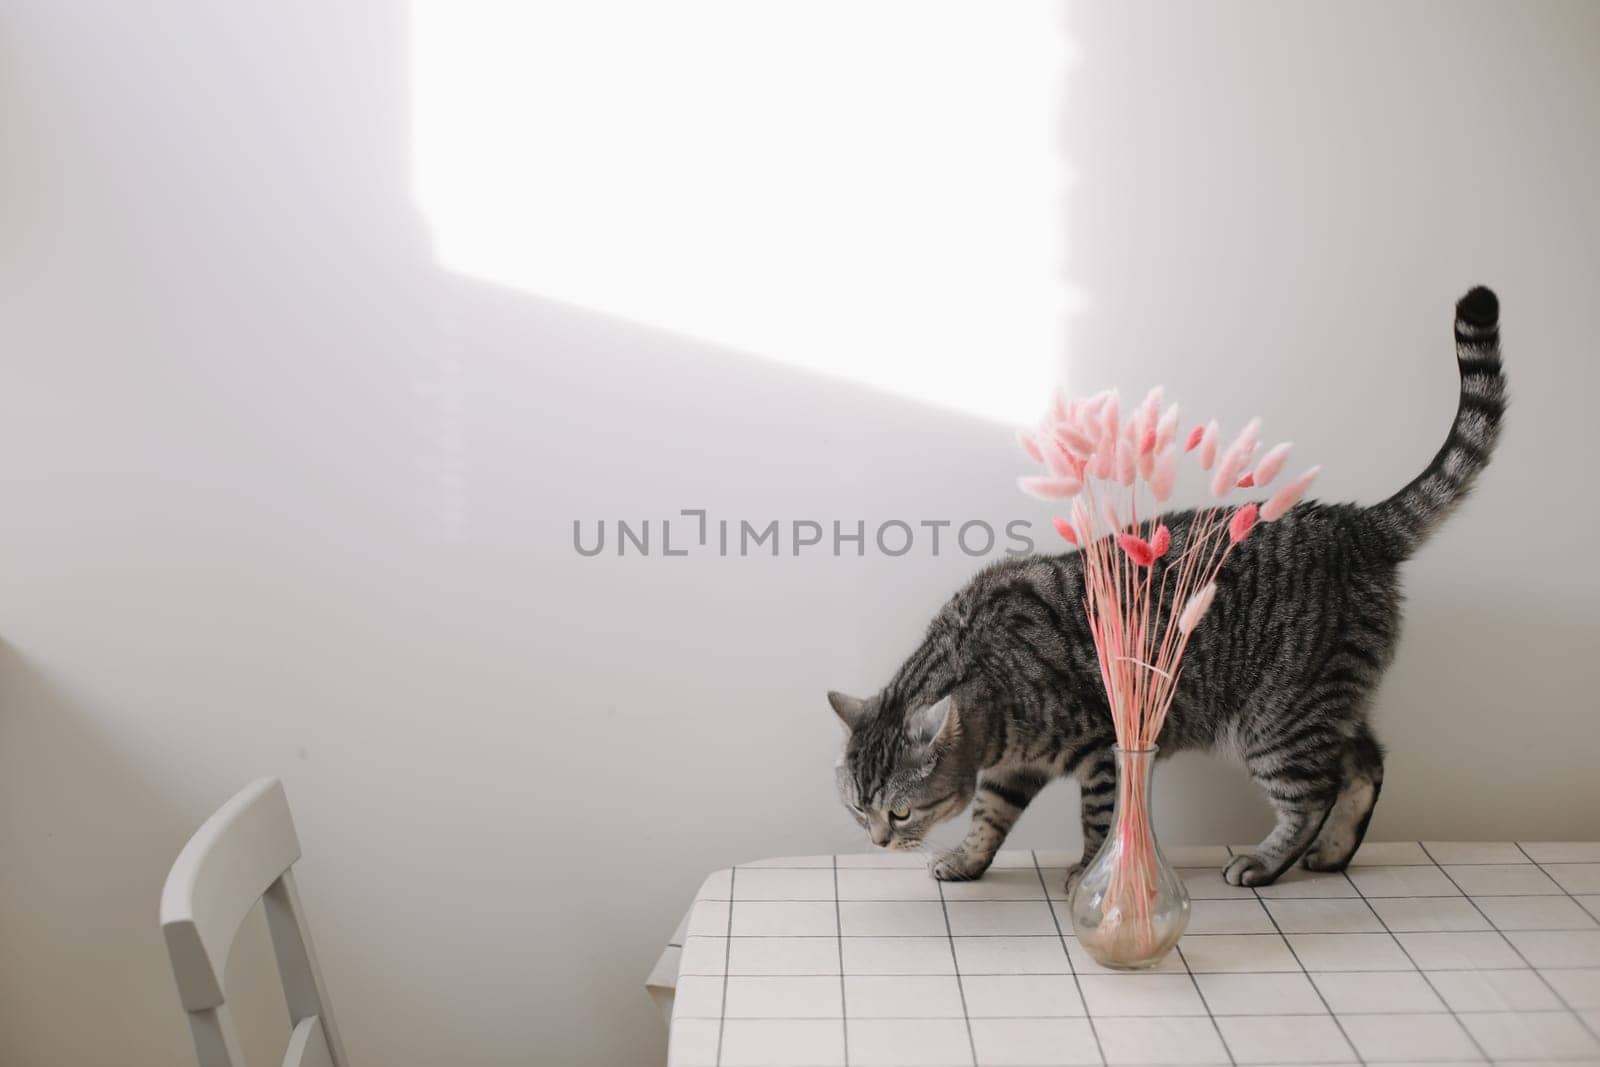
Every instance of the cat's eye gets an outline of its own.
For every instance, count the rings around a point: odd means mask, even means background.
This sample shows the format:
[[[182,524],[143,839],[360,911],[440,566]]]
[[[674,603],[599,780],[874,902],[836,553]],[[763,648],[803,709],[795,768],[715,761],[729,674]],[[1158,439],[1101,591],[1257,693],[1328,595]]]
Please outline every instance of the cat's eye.
[[[891,817],[898,821],[903,821],[909,818],[911,808],[904,806],[893,809],[890,813]]]

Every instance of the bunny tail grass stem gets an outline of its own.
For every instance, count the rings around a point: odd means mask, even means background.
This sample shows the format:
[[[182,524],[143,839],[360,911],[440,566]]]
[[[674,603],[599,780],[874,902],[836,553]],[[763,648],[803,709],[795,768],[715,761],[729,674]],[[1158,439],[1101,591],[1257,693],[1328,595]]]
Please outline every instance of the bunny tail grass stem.
[[[1022,449],[1045,469],[1018,482],[1025,493],[1050,501],[1072,500],[1071,519],[1054,520],[1061,537],[1077,546],[1083,585],[1082,601],[1118,750],[1115,823],[1101,853],[1095,917],[1077,931],[1093,931],[1096,958],[1127,966],[1149,966],[1175,942],[1187,920],[1186,898],[1167,884],[1173,880],[1154,840],[1149,793],[1156,746],[1183,679],[1184,658],[1194,631],[1208,618],[1219,575],[1235,547],[1295,505],[1317,473],[1315,467],[1277,489],[1265,504],[1232,505],[1226,499],[1239,490],[1266,486],[1282,471],[1290,446],[1278,445],[1259,458],[1260,422],[1252,419],[1225,448],[1219,424],[1211,419],[1179,442],[1177,406],[1161,411],[1163,393],[1153,389],[1140,406],[1124,413],[1115,391],[1055,404],[1041,426],[1018,437]],[[1215,502],[1168,528],[1159,511],[1172,495],[1180,461],[1203,472]],[[1177,926],[1171,918],[1173,896],[1185,901]]]

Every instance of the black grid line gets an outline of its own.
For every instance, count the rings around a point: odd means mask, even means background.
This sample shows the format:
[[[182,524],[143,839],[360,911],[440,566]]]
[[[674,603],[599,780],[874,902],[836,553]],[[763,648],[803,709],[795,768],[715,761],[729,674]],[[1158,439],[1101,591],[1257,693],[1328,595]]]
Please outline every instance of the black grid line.
[[[834,908],[840,976],[841,1027],[843,1044],[843,1060],[845,1067],[850,1067],[849,1028],[847,987],[843,956],[843,942],[841,904],[838,898],[838,858],[835,854],[832,858],[834,893]]]
[[[1600,1033],[1586,1020],[1582,1014],[1574,1010],[1569,1002],[1555,987],[1542,972],[1541,968],[1533,966],[1518,946],[1489,917],[1474,898],[1462,891],[1471,905],[1483,918],[1508,947],[1539,980],[1564,1008],[1575,1017],[1581,1026],[1593,1037],[1600,1041]],[[1518,842],[1516,846],[1525,857],[1548,878],[1555,882],[1555,879],[1529,856]],[[1453,884],[1460,888],[1451,874],[1435,861],[1446,878],[1450,879]],[[1432,858],[1425,845],[1419,844],[1425,854]],[[1476,1036],[1473,1043],[1477,1044]],[[1559,883],[1554,883],[1561,888]]]
[[[1364,932],[1368,933],[1389,932],[1397,934],[1430,933],[1539,933],[1562,934],[1600,932],[1600,926],[1580,927],[1513,927],[1505,931],[1486,918],[1490,926],[1472,930],[1445,930],[1353,931],[1346,929],[1297,929],[1286,931],[1286,935],[1339,935]],[[732,934],[729,939],[736,942],[787,939],[839,939],[844,941],[892,938],[909,939],[935,939],[943,935],[933,934],[863,933],[841,935],[809,933],[768,933],[764,934]],[[979,940],[1001,938],[1050,938],[1056,936],[1051,933],[964,933],[953,936],[959,939]],[[1260,936],[1268,931],[1210,931],[1184,935],[1189,939],[1215,937]],[[1362,898],[1267,898],[1265,902],[1313,900],[1322,901],[1346,900],[1355,903]],[[1462,899],[1454,897],[1446,898],[1405,897],[1401,898],[1372,898],[1379,900],[1413,900]],[[1012,903],[1027,904],[1050,903],[1066,905],[1066,901],[1044,901],[1036,899],[1025,901],[1006,901]],[[1572,969],[1582,967],[1600,967],[1596,964],[1574,964],[1567,967],[1546,965],[1545,969]],[[682,947],[681,943],[668,943],[667,947]],[[1437,970],[1448,970],[1452,968],[1430,968]],[[720,935],[689,935],[697,937]],[[1212,899],[1201,903],[1216,903]],[[1561,899],[1551,896],[1543,899]],[[953,903],[971,903],[966,900]],[[1505,968],[1478,968],[1492,970]]]
[[[1578,864],[1600,863],[1600,860],[1562,861],[1537,861],[1530,857],[1520,860],[1450,861],[1449,865],[1461,867],[1482,866],[1560,866]],[[745,870],[828,870],[828,864],[783,864],[771,862],[738,865]],[[1387,863],[1351,864],[1351,868],[1359,871],[1377,868],[1399,868],[1403,867],[1425,869],[1444,865],[1435,860],[1429,863]],[[839,869],[854,871],[863,870],[922,870],[922,865],[876,864],[865,864],[857,866],[847,866]],[[1208,868],[1204,863],[1172,863],[1168,862],[1175,868],[1191,870]],[[1026,867],[996,867],[992,870],[1026,870]],[[1427,851],[1422,842],[1397,842],[1403,844],[1415,844]],[[1041,865],[1048,869],[1069,869],[1056,865]],[[1493,842],[1510,844],[1521,850],[1522,844],[1515,842]]]
[[[1035,871],[1040,881],[1041,889],[1045,896],[1045,903],[1056,929],[1056,935],[1072,976],[1075,990],[1095,1041],[1096,1049],[1102,1064],[1107,1062],[1103,1046],[1086,998],[1084,997],[1081,982],[1070,954],[1058,915],[1049,897],[1048,885],[1045,881],[1043,870],[1039,864],[1036,851],[1030,851]]]
[[[1213,1029],[1229,1058],[1229,1063],[1236,1066],[1238,1062],[1235,1054],[1213,1012],[1185,955],[1179,949],[1177,953],[1194,990],[1212,1024]],[[1267,910],[1258,899],[1256,903],[1263,911]],[[1192,900],[1190,906],[1192,912]]]
[[[1365,1064],[1366,1060],[1337,1014],[1333,1012],[1322,990],[1310,976],[1310,971],[1305,966],[1297,951],[1282,930],[1277,919],[1267,907],[1257,887],[1250,886],[1251,891],[1258,903],[1266,913],[1279,939],[1287,948],[1293,958],[1325,1009],[1329,1018],[1331,1018],[1359,1064]],[[1228,850],[1231,866],[1231,859],[1235,854],[1233,847],[1229,845]],[[1181,938],[1178,951],[1182,955]],[[1184,964],[1188,966],[1187,957]],[[1293,973],[1291,972],[1276,972],[1280,973]]]
[[[976,1045],[966,1000],[965,988],[962,983],[960,965],[948,912],[948,907],[944,894],[942,882],[936,882],[939,890],[939,897],[944,916],[947,937],[959,995],[962,1006],[962,1014],[968,1041],[971,1060],[975,1067],[977,1063]]]
[[[1008,897],[1004,898],[968,898],[951,901],[956,904],[1013,904],[1036,903],[1044,899],[1052,903],[1068,904],[1062,897]],[[842,904],[939,904],[938,898],[867,898],[845,897],[836,902]],[[1554,900],[1570,897],[1585,915],[1593,915],[1580,899],[1569,893],[1478,895],[1493,900],[1505,900],[1531,898]],[[1393,896],[1369,896],[1369,900],[1416,900],[1445,901],[1472,899],[1469,894],[1437,894],[1410,893]],[[834,898],[764,898],[741,900],[745,905],[790,903],[813,904],[835,904]],[[1342,896],[1282,896],[1260,897],[1263,903],[1309,900],[1357,900],[1359,894]],[[1600,916],[1595,916],[1597,925],[1592,927],[1512,927],[1509,932],[1561,933],[1600,928]],[[734,938],[789,936],[831,937],[831,934],[732,934]],[[1250,897],[1190,897],[1208,903],[1251,899]],[[844,934],[845,937],[912,936],[938,936],[934,935]],[[728,903],[726,898],[704,897],[700,901],[710,903]],[[1339,930],[1314,931],[1306,930],[1295,933],[1344,933],[1349,931]],[[1025,935],[1003,935],[962,934],[957,937],[1002,936],[1029,936]],[[1418,930],[1397,932],[1470,932],[1474,931]],[[1486,917],[1490,925],[1487,929],[1502,929]],[[1191,936],[1225,936],[1211,933],[1188,935]],[[669,948],[678,942],[668,942]]]
[[[724,964],[721,979],[721,993],[715,1063],[720,1067],[722,1060],[723,1042],[726,1023],[726,1014],[729,971],[731,972],[732,930],[737,867],[729,870],[729,890],[727,932],[724,948]]]
[[[1417,961],[1405,944],[1388,926],[1386,921],[1371,904],[1355,879],[1348,879],[1355,888],[1359,898],[1382,926],[1385,932],[1398,947],[1419,974],[1434,996],[1438,998],[1462,1032],[1466,1033],[1473,1046],[1486,1062],[1494,1062],[1476,1035],[1462,1023],[1453,1006]],[[1419,841],[1418,846],[1431,861],[1431,856]],[[1448,878],[1448,874],[1435,862],[1436,867]]]
[[[1579,1022],[1590,1035],[1600,1041],[1600,1029],[1593,1025],[1583,1013],[1574,1009],[1566,997],[1544,975],[1541,968],[1534,967],[1521,950],[1503,931],[1499,931],[1501,936],[1517,955],[1524,960],[1562,1005],[1572,1012]],[[1582,911],[1587,911],[1583,906],[1543,865],[1534,860],[1518,842],[1517,845],[1518,851],[1524,855],[1561,889],[1566,898]]]
[[[1387,975],[1415,973],[1461,974],[1486,973],[1522,973],[1532,971],[1595,970],[1590,965],[1558,968],[1537,968],[1524,964],[1514,966],[1496,967],[1432,967],[1423,972],[1415,968],[1348,968],[1309,970],[1299,969],[1204,971],[1200,975],[1230,975],[1267,977],[1298,974]],[[968,978],[987,977],[1068,977],[1076,974],[1070,969],[1045,971],[1008,971],[964,970],[961,975]],[[840,978],[839,971],[786,971],[782,972],[739,972],[726,975],[731,978]],[[845,975],[849,977],[884,977],[919,978],[956,977],[953,972],[907,971],[873,971]],[[679,977],[708,978],[722,977],[722,972],[680,972]],[[1143,972],[1107,972],[1107,976],[1134,975],[1142,973],[1180,975],[1177,971],[1148,970]],[[1229,936],[1270,938],[1275,935],[1263,933],[1244,935],[1191,935],[1196,936]],[[1035,940],[1057,940],[1053,935],[1028,935]],[[1501,1011],[1531,1012],[1535,1009],[1501,1009]],[[1388,1014],[1392,1013],[1347,1012],[1344,1014]],[[1298,1014],[1278,1012],[1262,1012],[1253,1014]],[[1442,933],[1458,933],[1462,931],[1431,931]],[[1470,931],[1470,933],[1490,933],[1494,931]],[[1482,1010],[1460,1014],[1486,1013]],[[1428,1014],[1407,1012],[1402,1014]]]
[[[1168,1015],[1145,1013],[1101,1012],[1090,1015],[1086,1012],[1082,1014],[1027,1014],[978,1016],[977,1021],[997,1020],[1008,1021],[1096,1019],[1109,1020],[1147,1020],[1159,1018],[1206,1018],[1203,1012],[1175,1013]],[[1511,1010],[1507,1009],[1476,1009],[1452,1013],[1462,1017],[1514,1014],[1520,1016],[1567,1016],[1573,1013],[1570,1008],[1559,1008]],[[1213,1018],[1327,1018],[1331,1013],[1327,1011],[1277,1011],[1269,1013],[1224,1013]],[[871,1014],[857,1016],[857,1020],[914,1021],[956,1021],[963,1017],[955,1014],[932,1014],[904,1015]],[[792,1015],[742,1015],[733,1017],[735,1021],[837,1021],[838,1015]],[[1354,1017],[1398,1014],[1444,1016],[1452,1014],[1449,1007],[1436,1010],[1395,1012],[1375,1011],[1347,1011],[1341,1014]],[[677,1018],[704,1021],[716,1020],[720,1016],[685,1014]],[[1179,977],[1178,972],[1158,972],[1173,977]],[[1387,974],[1410,974],[1410,971],[1392,971]],[[1301,972],[1286,972],[1276,974],[1295,975]],[[1063,974],[1049,977],[1067,977]]]
[[[1498,1042],[1511,1036],[1511,1032],[1496,1032],[1499,1025],[1491,1026],[1486,1019],[1506,1017],[1508,1026],[1510,1017],[1534,1021],[1525,1023],[1527,1039],[1535,1042],[1545,1039],[1600,1042],[1600,1025],[1574,1007],[1574,1001],[1557,988],[1548,972],[1592,968],[1599,965],[1584,953],[1554,956],[1551,965],[1534,965],[1528,953],[1538,954],[1539,945],[1531,943],[1525,951],[1510,934],[1537,933],[1552,938],[1552,945],[1560,941],[1551,935],[1583,932],[1568,925],[1569,915],[1559,909],[1570,907],[1577,909],[1570,917],[1570,921],[1579,921],[1578,916],[1594,916],[1593,910],[1570,888],[1555,877],[1550,867],[1560,870],[1563,864],[1553,861],[1548,864],[1534,859],[1528,849],[1519,842],[1506,843],[1523,858],[1519,861],[1498,858],[1469,863],[1451,863],[1448,868],[1422,841],[1414,845],[1429,862],[1367,864],[1364,869],[1379,868],[1393,870],[1402,877],[1405,870],[1422,871],[1431,868],[1439,871],[1444,881],[1456,892],[1448,897],[1441,892],[1400,892],[1393,896],[1384,895],[1381,899],[1369,896],[1358,879],[1335,876],[1343,884],[1334,888],[1346,889],[1350,895],[1327,896],[1327,889],[1307,886],[1308,892],[1273,893],[1269,888],[1265,894],[1260,887],[1247,887],[1249,892],[1230,897],[1197,897],[1197,904],[1202,908],[1227,899],[1249,900],[1266,916],[1272,932],[1256,932],[1258,925],[1250,922],[1251,930],[1230,930],[1226,927],[1205,933],[1187,934],[1178,947],[1178,959],[1182,970],[1175,966],[1165,969],[1163,973],[1186,978],[1188,987],[1194,989],[1198,1005],[1186,1001],[1182,1010],[1174,1013],[1143,1011],[1138,1009],[1152,1006],[1147,1003],[1121,1002],[1102,1005],[1113,1010],[1094,1010],[1085,995],[1083,982],[1067,940],[1059,904],[1066,905],[1067,900],[1052,893],[1049,878],[1056,873],[1065,878],[1066,868],[1045,868],[1036,851],[1010,854],[1013,861],[1026,858],[1024,863],[1013,863],[995,870],[1026,872],[1031,867],[1033,877],[1027,881],[1038,880],[1038,893],[1027,896],[1028,884],[1017,881],[1018,875],[1009,876],[1004,885],[995,891],[997,895],[968,895],[967,891],[955,895],[944,883],[935,883],[932,889],[938,895],[895,896],[885,897],[856,894],[847,899],[840,892],[840,871],[847,870],[879,872],[916,869],[890,866],[851,866],[847,863],[841,864],[839,856],[829,857],[825,867],[813,862],[803,865],[761,864],[759,869],[782,870],[817,870],[817,876],[793,877],[782,876],[768,880],[752,878],[745,892],[804,887],[815,881],[831,882],[831,899],[804,893],[791,897],[763,896],[759,899],[741,899],[738,895],[738,875],[745,870],[740,866],[714,875],[707,880],[708,895],[696,897],[696,903],[726,904],[727,911],[725,923],[713,913],[699,917],[697,930],[707,929],[706,920],[722,928],[722,945],[716,946],[711,939],[718,935],[710,933],[687,933],[688,925],[684,925],[685,937],[673,936],[668,945],[693,956],[698,971],[684,970],[680,976],[684,978],[694,977],[697,984],[693,1005],[681,1000],[678,1005],[686,1010],[681,1014],[674,1013],[674,1019],[691,1020],[705,1042],[704,1053],[710,1053],[710,1022],[715,1018],[717,1025],[714,1063],[718,1067],[730,1062],[726,1045],[730,994],[737,994],[737,999],[743,1000],[742,989],[731,989],[734,978],[766,979],[809,978],[814,982],[825,980],[823,985],[810,987],[813,993],[822,995],[823,1003],[817,1004],[806,1014],[783,1014],[790,1006],[806,1010],[804,1005],[772,1001],[773,1012],[762,1012],[759,1001],[745,1004],[746,1009],[755,1008],[760,1014],[739,1015],[733,1020],[739,1023],[754,1023],[803,1022],[813,1029],[831,1030],[827,1024],[837,1023],[842,1045],[842,1054],[831,1047],[831,1036],[825,1053],[820,1053],[820,1059],[849,1067],[852,1061],[850,1042],[852,1015],[849,994],[849,978],[855,974],[876,978],[915,977],[920,978],[936,978],[945,983],[954,978],[960,1007],[960,1018],[966,1033],[970,1060],[975,1065],[980,1063],[976,1046],[977,1029],[968,997],[967,980],[994,975],[1014,977],[1033,976],[1059,983],[1070,977],[1079,1002],[1074,1011],[1067,1012],[1052,1010],[1058,1005],[1054,1000],[1012,1004],[1000,1003],[989,1007],[995,1014],[984,1014],[980,1022],[1009,1022],[1015,1025],[1015,1032],[1021,1035],[1029,1032],[1031,1023],[1048,1021],[1055,1025],[1081,1019],[1086,1024],[1095,1044],[1095,1052],[1103,1064],[1107,1054],[1099,1023],[1115,1020],[1122,1026],[1129,1026],[1140,1020],[1148,1021],[1161,1018],[1207,1019],[1229,1062],[1236,1065],[1247,1052],[1254,1054],[1260,1050],[1244,1046],[1235,1048],[1222,1024],[1231,1019],[1245,1017],[1310,1020],[1320,1018],[1331,1019],[1346,1043],[1348,1053],[1359,1063],[1366,1063],[1370,1057],[1388,1058],[1391,1050],[1375,1048],[1365,1052],[1354,1041],[1350,1027],[1356,1026],[1356,1020],[1390,1018],[1390,1024],[1371,1023],[1362,1025],[1397,1027],[1393,1032],[1397,1039],[1404,1039],[1408,1019],[1415,1018],[1419,1023],[1424,1018],[1439,1020],[1433,1026],[1453,1025],[1455,1032],[1449,1040],[1462,1041],[1460,1052],[1474,1054],[1492,1063],[1490,1049],[1498,1047]],[[1548,878],[1557,887],[1551,892],[1533,895],[1554,901],[1567,900],[1568,904],[1552,907],[1555,911],[1550,922],[1524,927],[1508,916],[1506,929],[1490,917],[1487,909],[1491,899],[1481,899],[1465,889],[1450,868],[1468,868],[1485,866],[1526,868],[1540,872],[1538,877]],[[1217,970],[1206,969],[1204,975],[1258,976],[1271,975],[1281,977],[1298,973],[1311,987],[1316,999],[1300,1001],[1282,998],[1274,994],[1269,1002],[1257,1009],[1252,1002],[1244,1001],[1222,1005],[1234,1009],[1220,1013],[1207,992],[1207,983],[1202,983],[1199,959],[1190,956],[1201,950],[1205,941],[1212,938],[1227,938],[1234,943],[1228,947],[1244,946],[1243,955],[1222,960]],[[1385,1010],[1388,1006],[1370,999],[1351,1005],[1352,1010],[1334,1011],[1329,996],[1338,994],[1336,989],[1326,994],[1312,975],[1324,972],[1342,974],[1416,974],[1422,979],[1422,985],[1413,987],[1420,992],[1424,985],[1436,1002],[1425,1008],[1415,1005],[1406,1010]],[[1418,902],[1410,910],[1427,910],[1426,900],[1464,900],[1471,910],[1461,909],[1455,913],[1465,922],[1471,915],[1484,924],[1481,930],[1418,930],[1418,934],[1439,936],[1441,941],[1430,943],[1426,937],[1411,946],[1388,923],[1384,913],[1375,905],[1381,901],[1402,900]],[[1381,931],[1384,939],[1400,951],[1392,959],[1392,966],[1337,966],[1342,962],[1382,963],[1381,960],[1345,956],[1323,961],[1328,965],[1319,967],[1314,973],[1308,965],[1309,957],[1302,955],[1302,949],[1309,951],[1316,943],[1296,945],[1294,938],[1300,935],[1320,935],[1324,940],[1321,944],[1337,949],[1337,944],[1328,939],[1342,934],[1355,933],[1350,923],[1341,920],[1341,914],[1347,918],[1360,920],[1355,924],[1367,938]],[[1541,1003],[1539,1008],[1514,1008],[1508,1000],[1498,997],[1482,1001],[1460,1001],[1461,990],[1445,984],[1444,975],[1471,973],[1497,973],[1527,972],[1536,977],[1529,980],[1518,980],[1515,986],[1503,988],[1507,997],[1516,989],[1524,990],[1530,995],[1538,994],[1539,1000],[1525,1003]],[[855,1019],[892,1022],[905,1027],[918,1022],[940,1021],[954,1031],[956,1002],[942,1002],[926,1005],[919,1002],[909,1008],[910,1014],[893,1014],[897,1006],[892,1002],[882,1002],[881,1007],[888,1010],[881,1013],[871,1010],[873,1006],[869,1004],[864,1014],[856,1014]],[[922,942],[920,950],[906,943],[897,947],[914,953],[904,960],[913,965],[890,971],[871,968],[871,959],[861,963],[852,963],[848,970],[844,957],[845,946],[853,941],[865,941],[874,939],[885,942],[883,949],[887,954],[876,959],[891,966],[897,962],[894,942]],[[1298,900],[1325,904],[1338,900],[1348,900],[1352,909],[1357,907],[1356,900],[1363,911],[1360,916],[1340,908],[1333,908],[1331,921],[1325,922],[1294,922],[1289,914],[1280,919],[1272,906]],[[814,966],[821,965],[822,970],[785,970],[786,965],[792,962],[804,962],[805,956],[786,958],[781,948],[776,944],[763,948],[756,947],[760,942],[803,941],[809,943],[808,952],[827,954],[821,947],[824,940],[832,941],[837,967],[829,971],[824,958],[815,958]],[[929,930],[924,934],[909,934],[894,932],[872,933],[848,933],[844,932],[843,913],[846,905],[890,905],[887,914],[873,912],[870,908],[863,911],[860,918],[868,921],[887,920],[882,928],[888,931],[919,928]],[[1004,951],[987,963],[975,956],[966,967],[961,962],[961,951],[988,952],[977,947],[995,941],[1014,942],[1019,962],[1017,967],[1010,966],[1009,951]],[[768,910],[761,917],[770,925],[766,927],[772,933],[734,934],[735,925],[742,922],[746,928],[762,929],[750,926],[750,917],[764,904],[786,904],[809,904],[809,908],[798,908],[786,913],[783,909]],[[1542,1058],[1553,1062],[1595,1056],[1594,1050],[1578,1051],[1563,1050],[1563,1054],[1555,1055],[1540,1046],[1526,1049],[1507,1049],[1507,1054],[1513,1057]],[[1493,954],[1483,959],[1486,966],[1472,963],[1481,954],[1472,953],[1464,957],[1452,956],[1433,961],[1455,965],[1424,967],[1423,962],[1429,958],[1434,947],[1453,948],[1458,945],[1466,952],[1477,946]],[[916,926],[896,926],[893,920],[896,912],[895,906],[907,903],[938,904],[940,909],[936,914],[929,909],[918,913]],[[1259,938],[1263,948],[1274,941],[1288,949],[1287,957],[1280,960],[1281,967],[1273,967],[1268,959],[1251,957],[1255,941],[1250,938]],[[1028,910],[1042,904],[1050,914],[1050,923],[1036,926],[1026,921]],[[935,943],[949,953],[948,971],[940,959],[917,959],[916,952],[927,953]],[[826,1005],[829,998],[826,986],[836,980],[838,990],[838,1014]],[[820,912],[825,909],[833,912],[834,929],[828,938]],[[962,918],[966,929],[982,931],[957,935],[954,931],[954,918]],[[1421,1057],[1436,1050],[1407,1047],[1404,1052],[1414,1057]],[[1521,914],[1536,923],[1547,914],[1536,910]],[[734,973],[733,958],[736,954],[741,956],[741,973]],[[763,992],[764,996],[783,995],[788,992],[769,988]],[[869,874],[859,887],[870,892],[872,880]],[[1005,932],[1007,925],[1014,921],[1019,930],[1031,932]],[[711,978],[716,978],[719,984],[714,991],[704,983]],[[1196,1039],[1204,1028],[1196,1021],[1192,1035]],[[1552,1032],[1549,1028],[1558,1025],[1554,1020],[1562,1020],[1559,1025],[1572,1028]],[[963,908],[963,914],[952,915],[952,903]],[[1316,906],[1306,909],[1311,917],[1322,913]],[[736,916],[734,912],[735,904],[745,905],[745,911]],[[1504,893],[1489,892],[1487,898],[1500,899]],[[1235,1033],[1235,1040],[1252,1038],[1248,1032],[1242,1035]],[[1178,986],[1162,983],[1164,988],[1177,992]],[[1493,851],[1480,851],[1478,856],[1493,856]],[[1230,857],[1237,854],[1237,849],[1225,848]],[[1367,927],[1369,918],[1377,925],[1368,932]],[[1490,890],[1510,888],[1506,886],[1489,885]],[[890,879],[884,884],[893,887],[898,879]],[[1362,983],[1356,981],[1350,988],[1357,991]],[[1293,934],[1285,932],[1285,922],[1294,930]],[[1276,1040],[1263,1033],[1258,1039]],[[1023,1009],[1013,1014],[1007,1010],[1014,1007]],[[1597,927],[1590,927],[1588,936],[1592,937]],[[1461,1009],[1456,1008],[1456,1001],[1468,1006]],[[934,932],[942,921],[942,934]],[[785,932],[815,930],[819,933]],[[721,956],[719,972],[715,956]],[[1372,1036],[1363,1031],[1364,1042]],[[1444,1018],[1452,1019],[1452,1024],[1442,1023]],[[1492,934],[1493,938],[1483,939],[1482,934]],[[1053,960],[1061,960],[1060,967],[1053,965]],[[1042,947],[1047,943],[1053,945],[1048,951]],[[1444,991],[1451,988],[1452,996],[1446,996]],[[772,966],[760,966],[769,959]],[[1373,938],[1371,944],[1378,946],[1378,939]],[[1317,1003],[1321,1005],[1322,1011],[1314,1010]],[[1572,860],[1585,863],[1596,862],[1588,860]],[[947,984],[941,996],[948,995]],[[1373,1031],[1387,1035],[1389,1030]],[[1466,871],[1461,871],[1461,877],[1467,878]],[[758,1036],[762,1031],[758,1029],[752,1033]],[[1461,849],[1468,855],[1475,854],[1465,849]],[[1539,1019],[1553,1020],[1540,1024]],[[1438,889],[1438,885],[1421,888]],[[1401,926],[1416,925],[1408,921]],[[708,1003],[714,996],[716,1005]],[[824,1035],[818,1034],[816,1040],[822,1040]],[[1271,951],[1275,953],[1282,951],[1274,947]],[[1466,1021],[1473,1021],[1473,1026],[1466,1025]],[[1088,1052],[1086,1043],[1081,1051]],[[1414,853],[1404,858],[1416,858]],[[1481,1039],[1477,1030],[1484,1031]],[[874,927],[863,926],[867,931]],[[1213,994],[1222,995],[1219,989]],[[1064,993],[1064,987],[1057,987]]]

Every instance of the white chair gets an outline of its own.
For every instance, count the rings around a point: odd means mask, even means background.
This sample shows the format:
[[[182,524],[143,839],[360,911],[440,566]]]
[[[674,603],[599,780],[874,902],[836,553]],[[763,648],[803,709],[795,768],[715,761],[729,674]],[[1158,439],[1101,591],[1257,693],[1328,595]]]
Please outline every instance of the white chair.
[[[179,854],[166,880],[160,903],[160,921],[201,1067],[246,1067],[221,983],[228,955],[241,924],[259,898],[263,903],[293,1028],[283,1067],[348,1067],[290,868],[302,856],[282,784],[276,779],[260,779],[233,797],[204,823]]]

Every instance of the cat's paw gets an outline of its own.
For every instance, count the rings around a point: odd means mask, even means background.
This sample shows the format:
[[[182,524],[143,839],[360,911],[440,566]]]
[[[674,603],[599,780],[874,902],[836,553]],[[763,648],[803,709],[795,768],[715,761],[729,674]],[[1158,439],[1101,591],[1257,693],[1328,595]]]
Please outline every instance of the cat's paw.
[[[936,855],[930,864],[930,872],[937,881],[969,881],[981,877],[989,867],[990,860],[971,856],[963,848],[954,848]]]
[[[1300,865],[1307,870],[1321,873],[1342,871],[1349,865],[1354,850],[1341,846],[1341,842],[1334,842],[1330,845],[1319,843],[1301,857]]]
[[[1064,884],[1065,894],[1070,898],[1073,890],[1087,868],[1087,861],[1079,861],[1067,869]]]
[[[1224,880],[1230,885],[1248,887],[1270,885],[1276,878],[1278,873],[1274,866],[1258,855],[1251,853],[1244,853],[1233,858],[1223,871]]]

